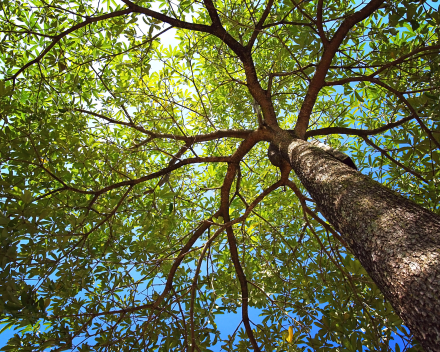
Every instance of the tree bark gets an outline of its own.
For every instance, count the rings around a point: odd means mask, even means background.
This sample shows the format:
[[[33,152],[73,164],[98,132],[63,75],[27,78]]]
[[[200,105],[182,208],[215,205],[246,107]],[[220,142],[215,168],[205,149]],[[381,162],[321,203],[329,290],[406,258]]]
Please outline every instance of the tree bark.
[[[321,212],[327,219],[341,234],[353,253],[392,305],[405,324],[427,351],[440,351],[440,217],[407,199],[339,161],[319,148],[299,139],[295,139],[286,132],[278,132],[273,141],[284,158],[288,161],[306,189],[317,204]]]

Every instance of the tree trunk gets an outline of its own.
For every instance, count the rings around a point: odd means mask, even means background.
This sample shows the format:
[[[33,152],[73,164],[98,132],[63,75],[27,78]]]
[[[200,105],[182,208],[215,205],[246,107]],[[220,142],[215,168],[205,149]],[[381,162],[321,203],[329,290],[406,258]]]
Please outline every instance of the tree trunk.
[[[353,253],[392,305],[405,324],[427,351],[440,351],[440,216],[425,209],[339,161],[319,148],[299,139],[293,139],[289,134],[281,132],[277,134],[274,144],[278,147],[283,157],[288,160],[302,183],[318,206],[320,211],[341,234]]]

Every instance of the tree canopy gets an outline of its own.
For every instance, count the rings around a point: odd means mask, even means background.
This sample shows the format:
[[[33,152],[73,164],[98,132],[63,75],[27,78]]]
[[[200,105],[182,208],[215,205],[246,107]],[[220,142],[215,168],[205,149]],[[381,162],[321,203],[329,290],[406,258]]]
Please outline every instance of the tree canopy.
[[[145,1],[114,0],[94,1],[13,0],[0,2],[0,147],[1,323],[4,329],[13,327],[18,331],[1,350],[156,351],[247,351],[251,349],[270,351],[400,351],[417,351],[421,349],[334,227],[326,220],[289,165],[273,166],[267,155],[273,125],[292,132],[298,138],[318,141],[349,155],[359,171],[430,210],[439,214],[440,105],[440,14],[434,1],[270,0],[266,1]],[[216,317],[229,312],[240,314],[244,320],[225,337],[216,325]],[[161,41],[172,32],[177,45],[164,46]],[[247,313],[249,307],[259,310],[258,322]]]

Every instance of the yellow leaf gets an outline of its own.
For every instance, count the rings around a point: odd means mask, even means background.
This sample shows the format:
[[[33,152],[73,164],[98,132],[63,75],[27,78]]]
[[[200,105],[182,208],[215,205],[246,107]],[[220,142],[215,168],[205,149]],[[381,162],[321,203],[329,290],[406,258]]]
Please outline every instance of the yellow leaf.
[[[288,329],[288,336],[286,337],[286,341],[290,343],[293,341],[293,328],[291,325]]]

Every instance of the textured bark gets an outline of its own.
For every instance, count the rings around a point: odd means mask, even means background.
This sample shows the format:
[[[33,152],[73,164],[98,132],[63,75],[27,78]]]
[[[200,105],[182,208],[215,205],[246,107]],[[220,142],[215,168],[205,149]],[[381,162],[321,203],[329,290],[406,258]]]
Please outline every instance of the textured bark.
[[[339,160],[348,166],[356,170],[357,170],[357,167],[349,156],[343,153],[338,150],[334,149],[329,146],[319,142],[320,141],[314,140],[316,141],[309,142],[313,145],[318,147],[333,157]],[[273,166],[281,167],[283,158],[278,148],[274,143],[270,143],[267,154],[270,161]],[[293,131],[288,131],[294,138],[296,136],[292,135]]]
[[[427,351],[440,351],[440,217],[403,197],[366,176],[352,169],[315,146],[302,140],[292,138],[288,133],[280,132],[273,141],[285,159],[289,160],[291,166],[326,218],[340,232],[352,251],[392,305],[396,312]]]

